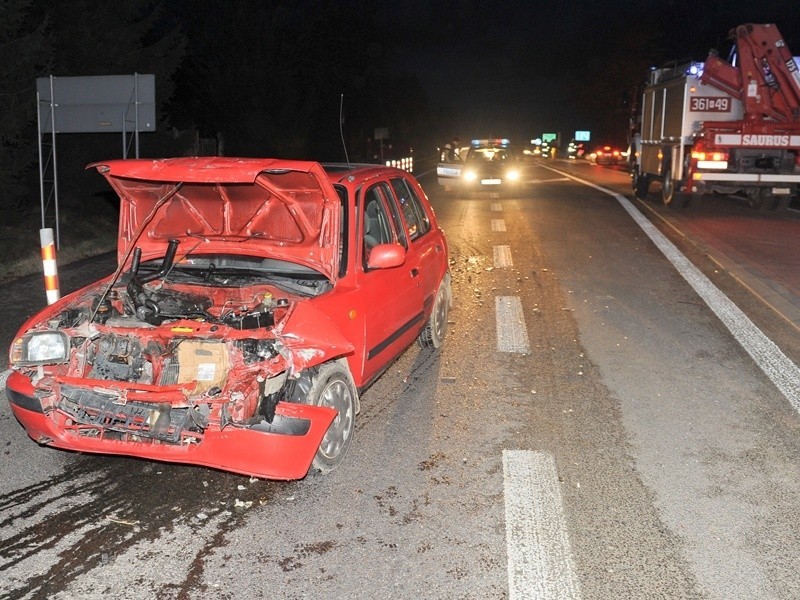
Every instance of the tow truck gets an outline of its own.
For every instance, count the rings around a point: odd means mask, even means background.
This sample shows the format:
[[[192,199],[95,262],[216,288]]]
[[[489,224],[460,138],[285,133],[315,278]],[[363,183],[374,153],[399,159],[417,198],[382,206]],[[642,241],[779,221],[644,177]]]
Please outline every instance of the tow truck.
[[[729,34],[736,47],[728,62],[712,50],[704,62],[677,63],[651,70],[638,107],[631,121],[631,172],[633,188],[638,197],[646,198],[652,181],[662,181],[661,197],[664,204],[671,207],[686,207],[694,198],[711,193],[742,196],[755,208],[784,208],[798,191],[800,180],[800,75],[797,64],[775,24],[745,24],[734,28]]]

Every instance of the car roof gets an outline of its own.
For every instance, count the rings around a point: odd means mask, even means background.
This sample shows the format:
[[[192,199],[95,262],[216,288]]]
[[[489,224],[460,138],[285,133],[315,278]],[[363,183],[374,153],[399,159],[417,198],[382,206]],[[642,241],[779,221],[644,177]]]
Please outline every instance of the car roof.
[[[370,179],[383,175],[390,175],[395,176],[399,174],[408,175],[406,171],[393,167],[369,163],[322,163],[322,166],[332,183],[349,184],[360,184]]]

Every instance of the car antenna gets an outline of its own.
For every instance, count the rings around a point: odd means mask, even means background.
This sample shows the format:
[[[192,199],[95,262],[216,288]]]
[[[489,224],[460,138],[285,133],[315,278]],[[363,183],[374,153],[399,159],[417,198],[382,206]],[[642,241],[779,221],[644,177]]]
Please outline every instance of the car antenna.
[[[348,166],[348,170],[352,169],[351,168],[349,158],[343,133],[343,124],[344,120],[343,115],[343,101],[344,95],[341,93],[340,98],[339,125],[340,134],[344,150],[346,161]]]

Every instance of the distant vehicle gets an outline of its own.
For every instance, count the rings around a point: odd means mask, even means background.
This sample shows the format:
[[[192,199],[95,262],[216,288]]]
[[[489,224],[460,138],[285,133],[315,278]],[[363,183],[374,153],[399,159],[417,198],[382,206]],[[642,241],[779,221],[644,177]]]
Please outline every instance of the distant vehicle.
[[[586,158],[586,146],[584,142],[580,141],[573,140],[568,144],[567,153],[567,159],[582,159]]]
[[[115,160],[93,164],[121,198],[117,272],[54,303],[24,323],[12,344],[6,392],[12,411],[30,437],[42,445],[89,453],[127,455],[146,459],[200,465],[263,478],[298,479],[311,469],[325,473],[339,466],[352,439],[361,391],[373,381],[416,339],[420,345],[439,349],[445,337],[451,293],[447,243],[421,187],[407,171],[383,166],[322,165],[312,162],[271,159],[204,157],[155,160]]]
[[[461,153],[462,160],[440,163],[437,168],[438,184],[446,189],[459,188],[464,191],[488,190],[515,186],[519,183],[521,175],[521,164],[519,156],[509,140],[504,139],[480,139],[472,140],[470,147]]]
[[[703,63],[672,64],[648,71],[648,79],[631,121],[630,141],[633,148],[631,164],[632,186],[638,198],[647,198],[651,181],[661,181],[661,200],[665,206],[681,208],[709,193],[743,197],[754,208],[784,209],[800,191],[800,81],[797,64],[775,24],[743,24],[730,31],[728,37],[735,42],[736,50],[729,63],[712,50]]]
[[[602,165],[623,165],[627,164],[627,158],[626,153],[622,151],[619,147],[610,145],[602,145],[595,148],[586,155],[587,160],[593,164]]]
[[[369,140],[367,151],[368,154],[366,162],[376,164],[382,164],[388,167],[395,167],[409,172],[413,172],[414,166],[413,148],[407,143],[390,140]]]

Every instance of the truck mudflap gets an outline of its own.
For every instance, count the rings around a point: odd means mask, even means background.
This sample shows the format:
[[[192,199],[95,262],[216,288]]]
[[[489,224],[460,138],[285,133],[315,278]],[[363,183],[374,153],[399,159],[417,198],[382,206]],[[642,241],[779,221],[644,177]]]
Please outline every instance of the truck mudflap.
[[[333,408],[282,402],[277,403],[275,418],[271,424],[260,422],[248,425],[209,426],[192,441],[176,444],[153,440],[117,439],[112,435],[85,436],[65,427],[42,411],[40,401],[32,395],[29,380],[13,372],[8,378],[6,392],[12,411],[32,439],[43,445],[81,452],[130,456],[152,460],[205,466],[260,478],[286,480],[300,479],[305,476],[324,436],[337,414]]]

